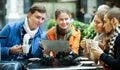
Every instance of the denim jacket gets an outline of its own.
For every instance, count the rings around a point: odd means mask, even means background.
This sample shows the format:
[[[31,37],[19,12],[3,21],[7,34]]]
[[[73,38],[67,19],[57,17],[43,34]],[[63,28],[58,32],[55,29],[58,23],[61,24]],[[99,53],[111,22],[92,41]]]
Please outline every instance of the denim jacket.
[[[12,59],[17,57],[14,57],[18,55],[13,54],[9,54],[9,50],[12,46],[16,45],[20,45],[21,44],[22,36],[21,36],[23,24],[24,24],[24,21],[20,21],[22,22],[9,23],[7,24],[6,25],[0,32],[0,36],[6,36],[6,39],[2,40],[0,38],[1,46],[1,59],[4,60],[12,60]],[[27,57],[28,58],[38,57],[38,58],[42,57],[43,53],[42,54],[42,49],[40,47],[39,43],[41,39],[46,38],[46,36],[42,31],[40,27],[39,27],[38,31],[35,35],[35,36],[31,41],[31,53],[30,51]]]

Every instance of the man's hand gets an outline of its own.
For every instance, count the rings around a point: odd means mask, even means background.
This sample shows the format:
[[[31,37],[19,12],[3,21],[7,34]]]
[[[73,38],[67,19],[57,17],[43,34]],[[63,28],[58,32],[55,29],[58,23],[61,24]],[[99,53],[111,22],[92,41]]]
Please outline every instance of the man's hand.
[[[99,43],[99,47],[103,50],[105,49],[105,47],[103,43]]]
[[[57,54],[53,51],[49,50],[45,50],[41,42],[40,43],[40,48],[44,49],[41,51],[45,54],[47,54],[54,58],[56,55]]]
[[[41,42],[38,44],[40,44],[40,48],[44,50],[44,48]]]
[[[16,45],[12,47],[11,47],[9,51],[10,54],[19,54],[23,53],[22,46],[20,45]]]

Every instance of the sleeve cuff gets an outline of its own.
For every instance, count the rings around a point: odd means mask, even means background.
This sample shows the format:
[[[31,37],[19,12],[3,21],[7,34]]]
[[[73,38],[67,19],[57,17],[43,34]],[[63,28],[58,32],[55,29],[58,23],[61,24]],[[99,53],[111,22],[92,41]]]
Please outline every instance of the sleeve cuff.
[[[104,60],[103,61],[106,59],[107,55],[108,54],[102,53],[100,56],[100,60]]]

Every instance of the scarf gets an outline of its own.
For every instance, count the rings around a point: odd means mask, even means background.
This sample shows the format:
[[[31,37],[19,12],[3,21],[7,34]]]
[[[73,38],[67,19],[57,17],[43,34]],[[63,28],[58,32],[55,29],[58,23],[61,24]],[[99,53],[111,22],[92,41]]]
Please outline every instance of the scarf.
[[[57,40],[62,39],[58,36],[63,35],[64,35],[64,39],[63,37],[64,40],[68,40],[72,34],[71,25],[68,26],[68,28],[63,30],[64,29],[61,29],[57,24],[56,26],[56,30],[55,34],[56,32],[55,36],[56,34],[56,39],[59,39]]]
[[[103,40],[104,33],[97,33],[95,37],[94,38],[95,41],[102,42]]]
[[[38,28],[34,30],[31,30],[29,27],[27,19],[28,20],[26,17],[25,22],[23,26],[24,30],[25,28],[26,33],[30,35],[30,38],[33,38],[37,32],[38,30]]]
[[[109,51],[109,55],[112,56],[114,55],[114,50],[113,46],[115,45],[115,41],[117,37],[120,32],[120,24],[118,27],[117,25],[115,32],[114,30],[114,34],[110,40],[109,44],[108,42],[110,50]]]

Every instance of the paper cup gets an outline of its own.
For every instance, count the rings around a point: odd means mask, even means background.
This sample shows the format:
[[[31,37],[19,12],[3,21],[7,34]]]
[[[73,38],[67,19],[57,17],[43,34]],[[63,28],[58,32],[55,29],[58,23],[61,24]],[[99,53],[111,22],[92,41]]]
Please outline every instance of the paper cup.
[[[24,54],[25,54],[29,53],[30,47],[30,45],[22,45],[23,53]]]
[[[93,41],[92,43],[91,41],[91,46],[94,47],[98,47],[98,42],[97,41]]]
[[[99,43],[97,42],[99,41],[92,41],[91,43],[91,47],[93,47],[97,48]],[[90,59],[93,60],[94,60],[94,58],[92,50],[90,50]]]
[[[88,44],[91,43],[91,39],[86,39],[86,46],[88,49]]]

